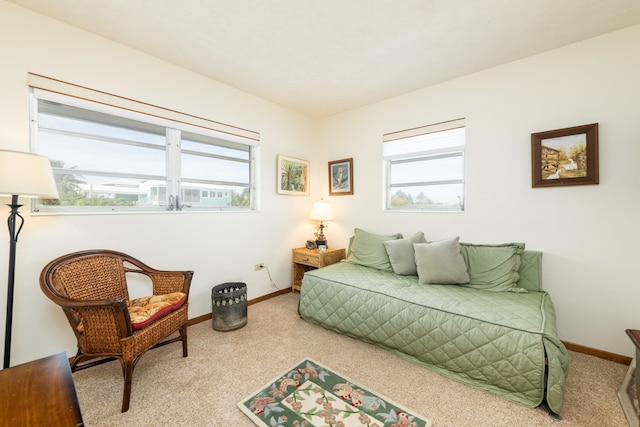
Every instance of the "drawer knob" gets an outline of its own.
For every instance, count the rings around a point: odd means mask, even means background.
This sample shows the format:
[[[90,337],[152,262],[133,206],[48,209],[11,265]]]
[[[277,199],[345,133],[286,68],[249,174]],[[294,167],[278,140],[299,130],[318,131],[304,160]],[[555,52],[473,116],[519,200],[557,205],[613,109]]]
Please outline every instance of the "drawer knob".
[[[302,260],[305,261],[309,261],[309,258],[307,257],[303,257]]]

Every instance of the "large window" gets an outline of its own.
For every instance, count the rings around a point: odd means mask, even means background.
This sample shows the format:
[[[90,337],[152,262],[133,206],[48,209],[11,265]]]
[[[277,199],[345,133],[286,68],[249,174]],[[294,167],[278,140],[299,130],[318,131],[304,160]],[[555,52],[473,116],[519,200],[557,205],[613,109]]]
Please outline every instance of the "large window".
[[[385,175],[385,202],[384,206],[386,210],[425,211],[464,211],[464,163],[465,129],[464,118],[452,121],[386,134],[383,138],[383,152]]]
[[[33,207],[34,211],[64,212],[182,210],[256,210],[256,175],[258,145],[256,141],[183,123],[36,89],[32,91],[32,151],[50,158],[60,198],[56,200],[37,200]]]

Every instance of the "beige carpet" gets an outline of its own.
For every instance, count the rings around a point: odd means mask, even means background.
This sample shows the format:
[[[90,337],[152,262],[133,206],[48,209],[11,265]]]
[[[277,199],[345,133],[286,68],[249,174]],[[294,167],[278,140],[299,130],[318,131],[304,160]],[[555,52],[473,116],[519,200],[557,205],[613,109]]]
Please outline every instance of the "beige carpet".
[[[248,307],[248,325],[235,331],[219,332],[213,330],[210,322],[204,322],[189,328],[189,358],[182,358],[180,344],[172,344],[149,352],[139,362],[134,372],[130,411],[120,414],[123,382],[119,363],[115,361],[73,374],[86,426],[212,426],[249,427],[254,424],[236,407],[236,403],[302,358],[309,357],[351,378],[362,386],[378,392],[406,407],[432,419],[435,427],[492,426],[544,426],[565,427],[580,426],[611,427],[628,425],[615,395],[628,367],[575,352],[570,352],[570,370],[561,423],[554,421],[542,409],[530,409],[452,381],[421,367],[412,364],[382,349],[323,329],[300,319],[297,314],[298,294],[286,294]]]

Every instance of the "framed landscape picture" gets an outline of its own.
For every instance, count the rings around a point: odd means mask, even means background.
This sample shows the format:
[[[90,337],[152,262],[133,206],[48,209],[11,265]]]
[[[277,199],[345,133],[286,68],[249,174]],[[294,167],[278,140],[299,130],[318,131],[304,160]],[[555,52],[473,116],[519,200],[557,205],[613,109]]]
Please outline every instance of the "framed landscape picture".
[[[346,159],[329,162],[329,192],[330,196],[341,195],[353,195],[353,158]]]
[[[305,160],[298,159],[283,155],[277,155],[277,194],[290,195],[294,195],[309,196],[309,170],[310,162]]]
[[[598,123],[592,124],[531,134],[532,156],[532,188],[540,187],[599,184],[598,147]]]

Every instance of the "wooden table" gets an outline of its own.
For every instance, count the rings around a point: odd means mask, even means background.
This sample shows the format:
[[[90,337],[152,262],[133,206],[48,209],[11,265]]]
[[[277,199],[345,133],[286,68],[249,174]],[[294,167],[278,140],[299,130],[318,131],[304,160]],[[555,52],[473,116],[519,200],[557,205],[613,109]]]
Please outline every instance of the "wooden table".
[[[82,417],[70,368],[66,353],[60,353],[55,355],[47,357],[6,369],[0,371],[0,426],[85,426]]]
[[[292,251],[292,291],[300,291],[303,276],[305,272],[333,264],[345,258],[346,252],[344,248],[341,249],[327,248],[325,252],[320,252],[319,249],[294,248]]]

